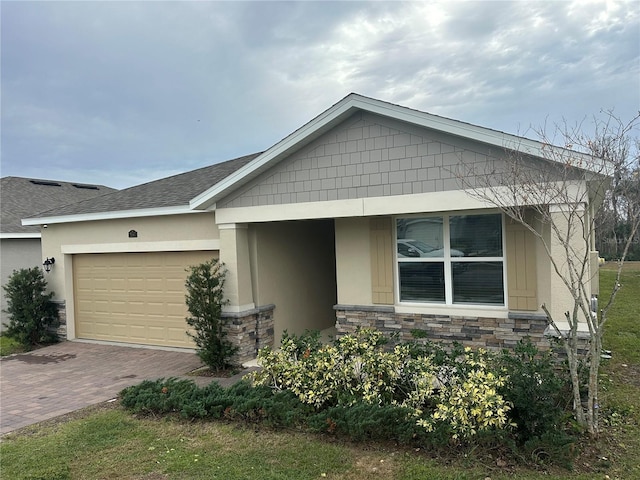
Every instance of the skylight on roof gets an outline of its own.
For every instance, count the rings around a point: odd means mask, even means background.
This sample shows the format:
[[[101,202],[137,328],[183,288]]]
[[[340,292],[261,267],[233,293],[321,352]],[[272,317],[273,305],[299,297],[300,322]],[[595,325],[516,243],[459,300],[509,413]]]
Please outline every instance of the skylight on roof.
[[[94,185],[77,184],[73,184],[72,183],[73,187],[80,189],[95,190],[99,190],[99,187]]]
[[[31,183],[35,185],[49,186],[53,186],[60,187],[61,185],[62,184],[53,181],[37,180],[30,180],[30,184]]]

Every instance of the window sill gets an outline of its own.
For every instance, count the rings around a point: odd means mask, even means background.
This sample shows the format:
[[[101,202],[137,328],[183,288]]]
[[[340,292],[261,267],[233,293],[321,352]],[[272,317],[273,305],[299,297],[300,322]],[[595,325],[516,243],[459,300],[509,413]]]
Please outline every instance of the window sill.
[[[449,316],[489,317],[498,318],[508,318],[509,312],[507,307],[503,306],[462,305],[429,304],[419,303],[404,303],[395,305],[395,313],[418,314],[423,314]]]

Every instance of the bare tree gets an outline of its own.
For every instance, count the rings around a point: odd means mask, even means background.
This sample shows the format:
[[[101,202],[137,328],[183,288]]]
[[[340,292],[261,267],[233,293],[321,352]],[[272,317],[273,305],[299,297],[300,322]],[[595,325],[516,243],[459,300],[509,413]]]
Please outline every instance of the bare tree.
[[[505,156],[477,163],[462,162],[457,174],[469,194],[491,206],[499,208],[507,217],[523,226],[535,236],[544,248],[556,277],[566,290],[566,303],[562,305],[541,305],[550,327],[565,348],[572,385],[573,405],[576,420],[594,436],[598,431],[598,376],[601,358],[603,330],[609,310],[620,288],[622,266],[640,224],[640,196],[638,192],[638,116],[626,123],[607,111],[604,120],[596,120],[595,134],[590,137],[582,133],[580,125],[569,129],[566,124],[554,130],[554,139],[548,136],[544,128],[537,131],[540,140],[536,144],[521,138],[520,143],[505,145]],[[613,211],[613,226],[623,218],[628,225],[628,233],[618,255],[619,261],[615,284],[612,291],[600,295],[600,304],[605,306],[598,313],[597,298],[592,297],[592,287],[598,280],[598,254],[595,250],[595,236],[598,211],[604,206]],[[581,398],[580,362],[585,361],[589,371],[586,402]],[[554,146],[558,137],[562,146]],[[636,172],[635,177],[627,172]]]

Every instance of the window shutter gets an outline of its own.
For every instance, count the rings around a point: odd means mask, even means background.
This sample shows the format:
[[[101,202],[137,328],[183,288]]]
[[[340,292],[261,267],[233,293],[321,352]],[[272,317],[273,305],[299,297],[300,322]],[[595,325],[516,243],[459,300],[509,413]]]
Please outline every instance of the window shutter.
[[[370,241],[371,263],[372,299],[373,304],[394,304],[393,285],[393,246],[392,225],[391,218],[387,217],[370,219]]]
[[[508,305],[510,310],[516,310],[537,311],[539,307],[537,297],[536,246],[536,238],[527,228],[511,219],[507,219],[506,232],[507,271],[508,291]]]

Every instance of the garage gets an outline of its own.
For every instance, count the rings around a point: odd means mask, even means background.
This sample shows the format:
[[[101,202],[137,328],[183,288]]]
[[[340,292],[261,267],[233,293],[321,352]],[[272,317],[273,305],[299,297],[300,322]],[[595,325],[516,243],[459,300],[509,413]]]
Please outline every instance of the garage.
[[[76,338],[160,346],[195,348],[186,332],[188,326],[184,318],[188,315],[185,303],[185,280],[188,274],[187,268],[218,257],[218,251],[195,251],[187,252],[110,253],[100,254],[79,254],[73,256],[73,278]]]

